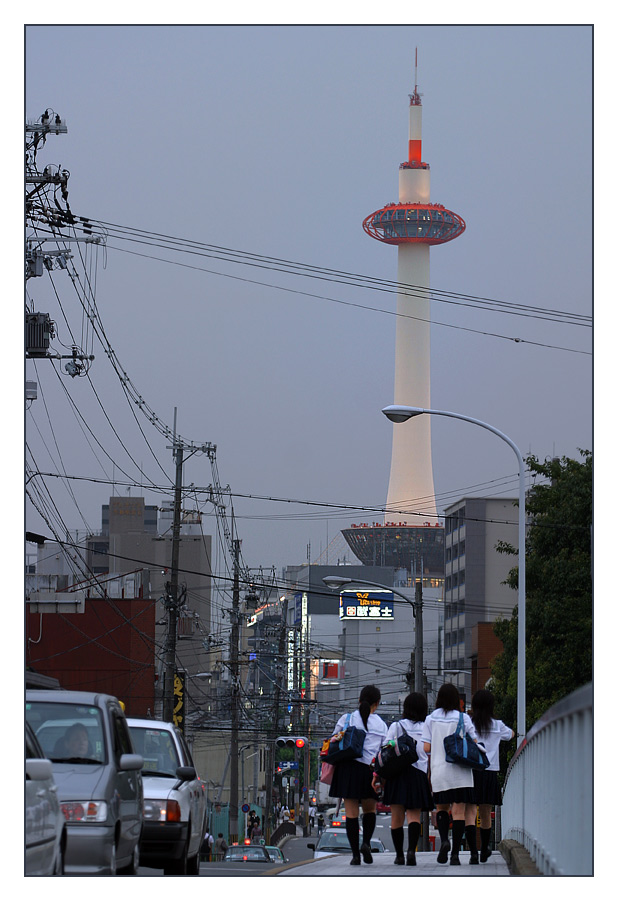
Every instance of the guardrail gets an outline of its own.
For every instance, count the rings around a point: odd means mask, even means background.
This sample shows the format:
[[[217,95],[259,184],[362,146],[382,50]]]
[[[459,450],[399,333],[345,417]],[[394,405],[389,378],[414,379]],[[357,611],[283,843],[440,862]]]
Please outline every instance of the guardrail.
[[[511,761],[506,777],[501,814],[502,837],[519,843],[526,849],[541,875],[593,875],[592,809],[593,801],[592,781],[593,739],[592,685],[588,684],[557,703],[533,726]]]

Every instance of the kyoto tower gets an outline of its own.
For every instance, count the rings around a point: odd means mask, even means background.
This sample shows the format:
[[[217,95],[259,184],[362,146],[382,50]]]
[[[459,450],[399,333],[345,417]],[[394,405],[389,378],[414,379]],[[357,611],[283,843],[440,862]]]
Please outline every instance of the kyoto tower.
[[[430,408],[430,247],[450,241],[462,234],[466,226],[461,216],[430,200],[430,167],[422,158],[422,105],[417,86],[417,49],[414,93],[410,95],[408,159],[399,166],[398,203],[390,203],[368,216],[363,223],[364,230],[372,238],[398,247],[398,276],[395,364],[394,404]],[[383,526],[363,524],[361,533],[356,526],[343,532],[352,550],[365,564],[392,565],[402,564],[409,569],[419,562],[418,555],[434,557],[436,564],[440,552],[437,546],[430,552],[428,547],[441,542],[428,531],[438,526],[432,463],[430,415],[414,419],[413,428],[394,428],[386,517]],[[417,516],[400,515],[395,511],[408,509],[416,504],[428,521],[421,522]]]

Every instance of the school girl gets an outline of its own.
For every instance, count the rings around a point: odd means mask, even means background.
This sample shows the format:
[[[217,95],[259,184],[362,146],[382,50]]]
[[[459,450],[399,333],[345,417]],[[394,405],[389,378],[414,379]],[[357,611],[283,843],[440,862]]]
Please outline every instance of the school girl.
[[[421,828],[420,819],[422,811],[431,811],[434,807],[429,780],[427,775],[428,757],[424,750],[422,739],[423,727],[428,711],[427,701],[423,694],[414,692],[407,696],[403,704],[403,718],[390,726],[386,735],[386,741],[393,739],[401,734],[401,729],[416,741],[418,760],[403,773],[398,776],[384,780],[384,803],[391,806],[391,834],[396,854],[394,864],[416,866],[415,852]],[[403,853],[404,847],[404,827],[405,817],[408,825],[408,849],[406,859]]]
[[[385,740],[387,729],[385,722],[376,714],[381,698],[381,693],[375,685],[364,686],[360,694],[358,708],[351,715],[349,725],[359,727],[366,732],[362,757],[335,764],[332,781],[329,792],[330,797],[343,798],[346,816],[346,830],[352,853],[351,865],[361,865],[361,858],[368,864],[373,862],[370,846],[370,840],[375,830],[376,818],[375,808],[378,797],[372,786],[372,772],[370,764]],[[345,713],[337,722],[333,735],[345,728],[347,716]],[[360,845],[360,834],[359,817],[360,805],[362,809],[362,842]]]
[[[489,690],[481,689],[472,696],[471,718],[477,732],[479,741],[484,747],[489,760],[488,770],[474,771],[474,796],[479,810],[481,844],[480,853],[480,862],[486,862],[491,854],[490,846],[491,830],[491,814],[493,806],[501,806],[502,802],[501,788],[498,780],[499,762],[499,745],[501,741],[510,741],[514,736],[514,731],[499,720],[494,719],[494,696]]]
[[[475,822],[476,810],[472,769],[446,761],[443,739],[457,729],[459,720],[460,698],[456,686],[448,683],[441,686],[438,693],[435,710],[424,722],[422,738],[425,751],[430,757],[430,777],[434,801],[437,811],[436,819],[441,842],[437,862],[447,864],[450,845],[448,838],[450,809],[452,814],[452,851],[450,857],[450,865],[460,865],[459,852],[464,833],[471,849],[470,864],[478,863]],[[470,717],[463,713],[465,731],[470,738],[477,742],[478,736]]]

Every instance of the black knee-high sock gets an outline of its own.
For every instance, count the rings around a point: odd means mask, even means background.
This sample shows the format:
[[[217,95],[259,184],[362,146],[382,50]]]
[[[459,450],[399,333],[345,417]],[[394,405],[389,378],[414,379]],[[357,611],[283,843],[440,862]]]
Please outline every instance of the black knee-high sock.
[[[442,844],[448,840],[449,826],[449,813],[444,810],[437,812],[436,819],[437,827]]]
[[[481,849],[486,850],[489,848],[491,838],[492,828],[480,828],[481,842]]]
[[[362,843],[370,846],[370,840],[375,830],[376,822],[376,813],[364,813],[362,821],[363,829],[363,838]]]
[[[452,833],[453,837],[452,842],[452,855],[458,856],[463,837],[465,830],[465,824],[464,820],[454,820],[452,826]]]
[[[349,841],[353,856],[360,856],[359,843],[359,818],[351,818],[347,817],[345,822],[346,832]]]
[[[408,826],[408,848],[410,852],[415,852],[420,834],[421,828],[420,823],[415,822],[411,822]]]
[[[391,834],[394,847],[397,856],[402,857],[404,850],[404,830],[403,826],[396,828],[391,828]]]
[[[472,856],[478,856],[477,839],[477,833],[476,824],[470,825],[465,825],[465,837],[470,851]]]

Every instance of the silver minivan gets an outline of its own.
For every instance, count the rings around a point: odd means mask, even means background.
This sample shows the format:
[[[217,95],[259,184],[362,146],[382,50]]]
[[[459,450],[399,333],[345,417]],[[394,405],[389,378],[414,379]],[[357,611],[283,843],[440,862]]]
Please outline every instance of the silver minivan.
[[[32,728],[47,758],[51,760],[61,808],[66,822],[66,843],[64,869],[67,874],[83,874],[115,875],[118,871],[136,875],[139,864],[139,846],[143,817],[142,757],[135,754],[123,709],[118,700],[110,695],[96,693],[48,690],[27,690],[26,695],[26,720]]]

